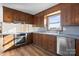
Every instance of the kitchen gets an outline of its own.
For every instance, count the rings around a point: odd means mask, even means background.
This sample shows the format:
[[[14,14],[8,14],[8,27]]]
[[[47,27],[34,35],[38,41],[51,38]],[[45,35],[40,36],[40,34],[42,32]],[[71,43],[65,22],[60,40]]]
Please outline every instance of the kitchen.
[[[1,31],[0,37],[1,41],[0,39],[1,45],[0,43],[1,50],[0,48],[1,54],[2,55],[10,55],[11,57],[11,54],[16,56],[20,54],[20,56],[37,56],[35,55],[40,56],[79,56],[79,49],[78,44],[79,46],[79,39],[78,41],[79,37],[79,4],[77,3],[36,3],[38,4],[32,3],[25,3],[21,4],[17,3],[2,3],[4,4],[0,4],[0,12],[1,10],[0,17],[0,28],[1,26],[0,33]],[[16,54],[15,52],[16,52],[18,53]],[[17,50],[15,51],[13,50]],[[28,12],[25,12],[26,11]]]

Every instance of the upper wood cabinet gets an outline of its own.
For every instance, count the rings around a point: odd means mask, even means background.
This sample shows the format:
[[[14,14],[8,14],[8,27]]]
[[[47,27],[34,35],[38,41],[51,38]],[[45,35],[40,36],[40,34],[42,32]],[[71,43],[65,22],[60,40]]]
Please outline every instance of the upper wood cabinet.
[[[31,19],[33,19],[33,15],[28,14],[23,12],[12,9],[5,7],[3,7],[3,21],[6,22],[10,23],[14,22],[12,23],[17,22],[23,23],[32,24],[33,20]]]
[[[13,18],[13,22],[19,21],[20,20],[20,16],[18,15],[20,15],[19,11],[13,10],[13,16],[12,14]]]
[[[25,23],[25,16],[26,14],[22,12],[19,12],[19,19],[20,17],[19,21],[22,23]]]
[[[62,4],[61,15],[61,19],[62,25],[79,25],[79,4],[72,4],[68,3],[70,4],[67,3],[66,4]]]
[[[6,22],[10,22],[8,23],[12,22],[13,18],[12,13],[13,13],[11,9],[4,7],[3,8],[3,21]]]
[[[34,21],[33,21],[35,26],[38,27],[44,27],[44,17],[43,13],[38,13],[40,14],[36,14],[34,17]]]

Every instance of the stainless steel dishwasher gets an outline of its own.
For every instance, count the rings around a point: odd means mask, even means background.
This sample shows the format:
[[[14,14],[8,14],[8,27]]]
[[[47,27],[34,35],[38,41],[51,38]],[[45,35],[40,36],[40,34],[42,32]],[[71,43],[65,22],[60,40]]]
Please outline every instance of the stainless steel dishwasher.
[[[74,39],[67,37],[57,36],[57,54],[64,56],[75,56],[75,39]]]

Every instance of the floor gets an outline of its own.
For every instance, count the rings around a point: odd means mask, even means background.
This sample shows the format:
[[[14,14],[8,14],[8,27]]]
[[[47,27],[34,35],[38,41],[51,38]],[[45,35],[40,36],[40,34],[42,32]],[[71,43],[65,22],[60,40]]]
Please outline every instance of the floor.
[[[4,52],[0,55],[3,56],[55,56],[55,54],[52,54],[47,51],[43,50],[45,49],[39,48],[36,46],[32,44],[28,45],[27,45],[14,49],[13,49],[9,51]]]

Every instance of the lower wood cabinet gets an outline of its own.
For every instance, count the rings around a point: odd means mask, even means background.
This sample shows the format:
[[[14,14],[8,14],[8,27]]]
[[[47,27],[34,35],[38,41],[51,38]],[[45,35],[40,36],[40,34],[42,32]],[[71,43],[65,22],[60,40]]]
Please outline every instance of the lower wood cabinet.
[[[41,34],[42,37],[43,35],[42,42],[42,47],[46,50],[47,50],[48,44],[48,36],[47,35]]]
[[[56,40],[56,36],[48,35],[48,50],[51,52],[56,53],[56,45],[57,47],[56,43],[57,45]]]
[[[76,56],[79,56],[79,40],[77,38],[76,41]]]
[[[33,33],[33,43],[38,46],[43,48],[44,49],[53,53],[56,53],[56,36],[43,34],[35,33]]]
[[[35,32],[33,35],[33,42],[36,46],[38,42],[37,40],[38,38],[37,39],[38,36]]]
[[[32,33],[27,33],[26,40],[27,43],[29,44],[33,42],[32,38],[32,36],[33,38]]]
[[[10,48],[14,46],[14,35],[4,35],[3,40],[3,46],[4,50],[10,49]]]

